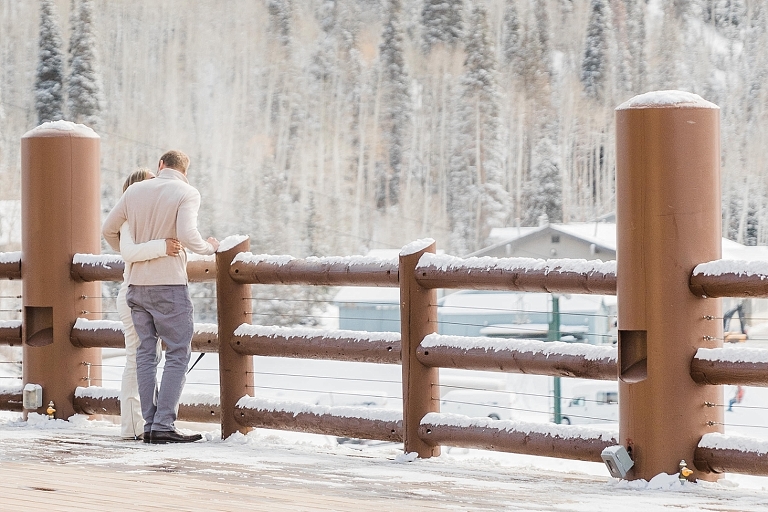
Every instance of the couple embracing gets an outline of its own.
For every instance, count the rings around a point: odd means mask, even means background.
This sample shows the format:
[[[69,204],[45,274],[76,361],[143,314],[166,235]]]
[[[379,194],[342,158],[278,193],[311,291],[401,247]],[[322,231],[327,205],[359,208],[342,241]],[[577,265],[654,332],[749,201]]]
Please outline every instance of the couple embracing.
[[[201,439],[199,434],[187,435],[177,431],[174,424],[191,352],[191,341],[194,329],[192,304],[187,286],[186,255],[184,248],[201,255],[215,254],[220,244],[215,238],[203,239],[197,228],[197,218],[201,200],[199,192],[189,184],[186,175],[190,159],[180,151],[169,151],[161,157],[156,178],[149,170],[141,169],[131,174],[125,184],[123,194],[104,222],[102,234],[111,247],[121,253],[126,261],[123,285],[118,300],[118,309],[125,328],[126,346],[126,366],[121,394],[122,435],[127,438],[142,439],[147,443],[157,444],[191,442]],[[166,344],[166,359],[161,384],[157,386],[157,369],[160,359],[159,337]],[[136,385],[141,409],[141,418],[137,412]]]

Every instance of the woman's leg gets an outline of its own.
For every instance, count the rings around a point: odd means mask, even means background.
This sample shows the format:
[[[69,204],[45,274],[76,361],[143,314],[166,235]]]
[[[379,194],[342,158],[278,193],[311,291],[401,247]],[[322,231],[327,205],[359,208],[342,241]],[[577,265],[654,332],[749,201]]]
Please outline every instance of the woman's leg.
[[[131,316],[131,311],[126,302],[125,296],[126,290],[122,285],[117,298],[117,309],[124,328],[126,352],[126,362],[122,378],[120,398],[121,410],[121,437],[131,439],[143,434],[144,422],[141,409],[136,372],[136,352],[140,341],[134,328]]]

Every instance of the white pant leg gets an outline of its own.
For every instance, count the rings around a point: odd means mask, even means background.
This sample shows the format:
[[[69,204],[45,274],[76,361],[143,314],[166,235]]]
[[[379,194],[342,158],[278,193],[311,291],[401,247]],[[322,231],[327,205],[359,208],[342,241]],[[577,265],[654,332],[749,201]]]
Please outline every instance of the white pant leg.
[[[121,437],[126,438],[132,438],[143,433],[145,423],[142,414],[139,396],[136,368],[136,352],[140,341],[132,322],[131,311],[126,302],[125,295],[128,287],[122,284],[117,299],[117,310],[124,327],[126,354],[126,362],[122,377],[120,397],[121,411]]]

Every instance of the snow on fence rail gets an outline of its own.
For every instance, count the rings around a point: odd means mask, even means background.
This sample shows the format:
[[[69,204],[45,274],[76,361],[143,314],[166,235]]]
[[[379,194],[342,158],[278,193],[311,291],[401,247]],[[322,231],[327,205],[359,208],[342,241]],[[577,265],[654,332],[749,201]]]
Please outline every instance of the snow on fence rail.
[[[301,358],[308,359],[328,359],[332,360],[389,364],[401,364],[401,352],[400,333],[381,332],[377,333],[358,331],[276,327],[272,327],[243,324],[235,330],[233,342],[235,350],[240,354],[249,355]]]
[[[297,402],[278,401],[245,396],[236,403],[235,418],[243,426],[306,432],[342,437],[399,442],[403,442],[403,427],[402,412],[382,409],[340,406],[320,406]]]
[[[417,358],[423,364],[430,367],[457,368],[484,371],[494,371],[605,380],[617,380],[617,349],[611,346],[597,346],[584,343],[546,342],[535,340],[507,340],[483,337],[466,337],[431,334],[423,340],[417,350]]]
[[[73,345],[84,348],[124,348],[125,344],[123,332],[123,325],[121,321],[99,320],[90,320],[83,318],[78,318],[75,323],[70,334],[70,340]],[[192,341],[192,352],[200,352],[213,353],[218,352],[219,344],[216,324],[195,323]]]
[[[503,420],[493,420],[489,418],[469,418],[460,415],[431,413],[422,418],[419,428],[419,436],[430,444],[482,449],[597,462],[602,462],[600,455],[603,449],[618,444],[618,431],[612,431],[595,428]]]
[[[95,386],[79,387],[75,390],[74,399],[74,406],[76,411],[82,414],[92,415],[97,414],[120,415],[120,409],[119,390]],[[178,420],[185,421],[207,423],[211,422],[218,423],[221,418],[221,409],[219,403],[219,397],[215,395],[190,394],[184,393],[181,398],[178,410]]]
[[[691,292],[698,296],[714,298],[721,297],[768,297],[768,261],[715,260],[697,265],[693,270],[689,285]]]
[[[420,259],[415,271],[417,281],[423,288],[451,288],[560,293],[601,294],[616,295],[616,262],[559,259],[551,260],[524,258],[504,258],[482,257],[460,258],[452,256],[426,253]]]
[[[755,386],[768,386],[768,349],[737,347],[708,348],[699,348],[691,364],[691,376],[696,383],[716,385],[725,384]]]
[[[241,284],[276,284],[340,286],[399,286],[398,260],[360,256],[345,257],[311,257],[304,259],[296,259],[290,256],[255,255],[247,252],[238,254],[231,263],[230,275],[234,281]]]
[[[73,279],[86,282],[101,281],[122,281],[125,263],[119,255],[85,254],[78,253],[74,255],[70,271]],[[206,282],[215,280],[215,256],[201,256],[188,254],[187,267],[188,278],[192,282]],[[3,268],[0,264],[0,272]]]

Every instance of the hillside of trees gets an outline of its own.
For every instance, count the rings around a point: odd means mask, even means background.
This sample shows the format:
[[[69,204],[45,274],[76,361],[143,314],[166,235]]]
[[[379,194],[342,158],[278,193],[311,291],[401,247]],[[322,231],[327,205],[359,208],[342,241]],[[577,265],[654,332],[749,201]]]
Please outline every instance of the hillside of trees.
[[[552,221],[588,221],[615,210],[614,108],[634,95],[652,90],[679,89],[696,93],[721,107],[724,234],[745,244],[768,244],[766,117],[768,113],[764,81],[768,73],[767,6],[757,0],[261,0],[26,0],[0,3],[0,120],[0,200],[20,197],[19,138],[42,120],[58,116],[93,126],[102,137],[103,205],[106,210],[117,200],[123,178],[137,166],[153,167],[165,149],[182,149],[191,156],[190,181],[202,191],[201,232],[222,238],[235,233],[251,235],[253,251],[300,256],[360,254],[370,249],[398,248],[416,238],[431,237],[447,251],[460,256],[481,248],[492,226],[535,225],[544,213]],[[41,29],[46,4],[53,5],[47,19],[60,30]],[[59,55],[39,45],[59,45]]]

